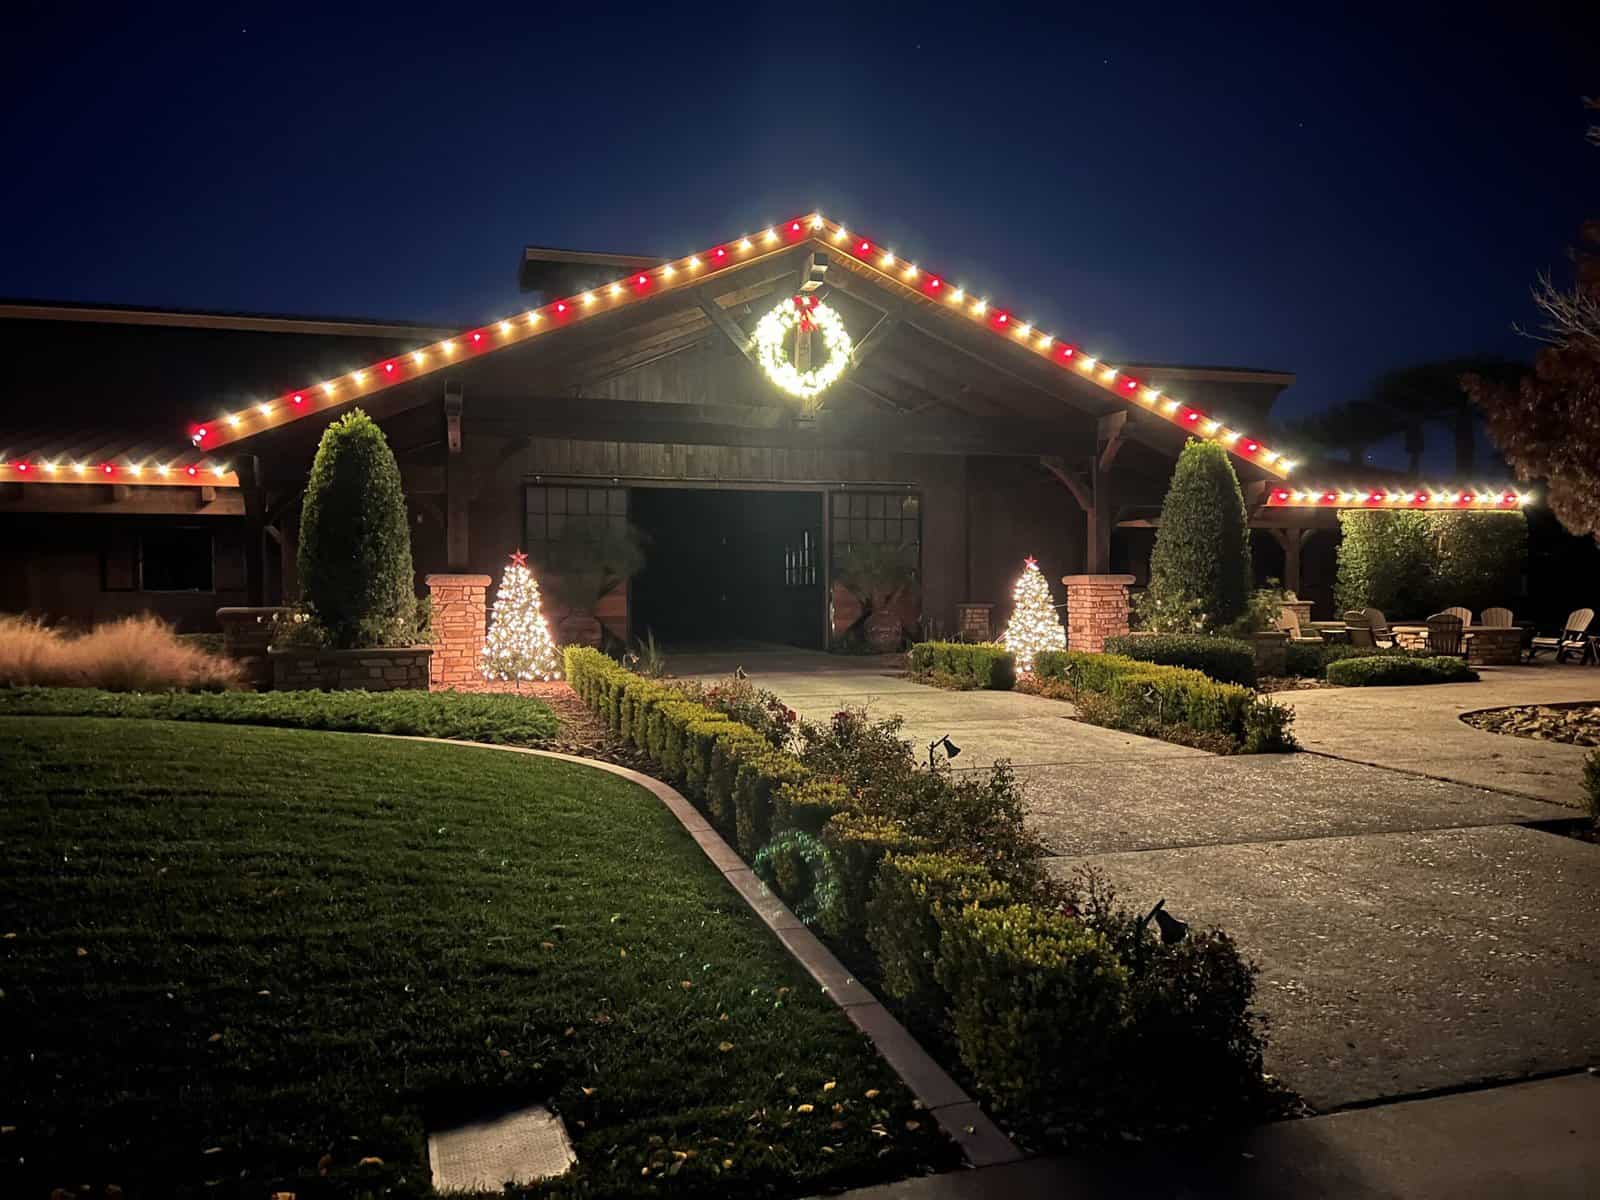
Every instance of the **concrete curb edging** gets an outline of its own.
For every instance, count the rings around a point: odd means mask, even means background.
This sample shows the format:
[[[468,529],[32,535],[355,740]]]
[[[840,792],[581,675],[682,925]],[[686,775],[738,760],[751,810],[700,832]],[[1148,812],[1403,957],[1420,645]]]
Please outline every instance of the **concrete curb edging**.
[[[686,797],[664,782],[622,766],[576,755],[521,747],[411,735],[372,734],[390,739],[495,750],[560,760],[601,770],[635,783],[651,792],[670,810],[717,869],[765,925],[861,1032],[868,1036],[877,1051],[950,1138],[959,1145],[971,1167],[984,1167],[1019,1161],[1026,1157],[868,989],[855,980],[838,960],[762,882]]]

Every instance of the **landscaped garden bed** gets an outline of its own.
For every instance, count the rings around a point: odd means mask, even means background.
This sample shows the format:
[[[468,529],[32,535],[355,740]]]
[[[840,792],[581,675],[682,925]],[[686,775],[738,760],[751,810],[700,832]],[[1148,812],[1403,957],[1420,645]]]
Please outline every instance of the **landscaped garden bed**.
[[[88,1182],[93,1194],[135,1197],[428,1196],[424,1132],[514,1105],[545,1102],[564,1119],[579,1159],[571,1177],[541,1186],[538,1195],[806,1195],[955,1164],[956,1155],[895,1076],[726,884],[674,817],[645,789],[578,765],[525,755],[294,730],[79,718],[0,718],[0,768],[8,782],[0,812],[0,962],[4,962],[0,1193],[29,1197]]]
[[[1461,719],[1468,724],[1485,731],[1540,740],[1565,742],[1586,746],[1600,746],[1600,705],[1588,702],[1563,705],[1528,705],[1478,711],[1464,714]]]
[[[1021,784],[1007,765],[961,773],[922,767],[894,721],[872,722],[863,711],[843,710],[825,723],[802,722],[775,698],[737,680],[709,688],[641,677],[594,651],[568,648],[565,668],[574,690],[620,735],[650,755],[653,771],[686,792],[794,912],[815,929],[988,1104],[1013,1135],[1029,1146],[1069,1145],[1248,1120],[1270,1110],[1277,1099],[1261,1075],[1262,1035],[1251,1005],[1255,972],[1223,932],[1194,930],[1171,941],[1157,938],[1150,917],[1126,911],[1093,878],[1064,883],[1045,870],[1044,849],[1025,824]]]

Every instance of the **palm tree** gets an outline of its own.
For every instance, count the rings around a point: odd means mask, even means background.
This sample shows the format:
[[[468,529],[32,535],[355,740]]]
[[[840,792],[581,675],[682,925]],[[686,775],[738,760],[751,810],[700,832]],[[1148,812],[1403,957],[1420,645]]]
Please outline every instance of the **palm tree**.
[[[1419,474],[1426,443],[1427,424],[1438,421],[1447,424],[1453,432],[1457,475],[1465,478],[1475,467],[1477,409],[1461,385],[1462,376],[1469,374],[1498,383],[1512,385],[1527,369],[1522,363],[1491,356],[1476,356],[1433,361],[1387,371],[1375,379],[1368,392],[1368,402],[1392,412],[1399,429],[1405,433],[1405,445],[1412,475]]]

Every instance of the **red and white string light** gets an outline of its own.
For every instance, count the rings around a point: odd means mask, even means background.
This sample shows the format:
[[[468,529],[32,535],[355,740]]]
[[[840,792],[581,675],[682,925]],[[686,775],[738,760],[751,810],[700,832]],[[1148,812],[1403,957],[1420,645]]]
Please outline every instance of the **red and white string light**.
[[[1274,487],[1267,494],[1266,507],[1287,508],[1453,510],[1458,511],[1516,511],[1534,502],[1534,496],[1510,488],[1482,489],[1405,487],[1401,488],[1340,487],[1290,489],[1285,487]]]
[[[874,240],[814,212],[623,277],[601,288],[547,304],[228,413],[190,428],[190,442],[208,452],[247,436],[366,397],[479,355],[514,345],[675,288],[693,286],[719,272],[784,252],[807,239],[846,255],[850,265],[955,317],[984,325],[997,337],[1181,428],[1196,438],[1218,442],[1237,456],[1282,479],[1296,465],[1254,437],[1046,331],[935,273],[903,260]],[[1267,507],[1354,508],[1515,509],[1531,503],[1532,497],[1511,490],[1384,488],[1278,488],[1268,491]],[[211,460],[189,464],[122,461],[90,465],[24,460],[0,463],[0,479],[47,482],[104,482],[109,478],[155,483],[238,485],[230,469]]]
[[[89,462],[62,458],[23,457],[0,462],[0,481],[64,484],[127,484],[141,486],[217,487],[234,488],[238,486],[237,476],[228,464],[207,459],[193,462],[159,461],[124,457],[114,461]]]
[[[949,282],[940,274],[901,260],[892,250],[815,212],[628,275],[576,297],[565,297],[393,358],[386,359],[191,428],[192,443],[211,449],[293,419],[355,400],[478,355],[511,346],[677,287],[693,286],[719,272],[783,252],[807,239],[846,255],[850,263],[952,315],[985,325],[997,336],[1135,406],[1141,406],[1199,438],[1218,441],[1240,457],[1281,478],[1294,466],[1278,451],[1156,387],[1015,316],[1012,312]]]

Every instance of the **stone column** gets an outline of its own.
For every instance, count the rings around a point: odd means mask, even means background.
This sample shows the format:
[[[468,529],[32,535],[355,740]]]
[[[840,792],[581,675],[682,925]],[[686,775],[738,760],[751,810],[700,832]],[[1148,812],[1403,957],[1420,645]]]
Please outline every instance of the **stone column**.
[[[1084,574],[1063,577],[1067,598],[1066,619],[1068,648],[1077,651],[1102,652],[1106,638],[1129,633],[1128,587],[1135,581],[1132,575]]]
[[[480,655],[486,638],[486,598],[491,579],[486,575],[454,574],[429,574],[425,579],[431,598],[431,620],[434,640],[429,673],[429,690],[446,690],[481,686],[483,681],[479,668]]]

